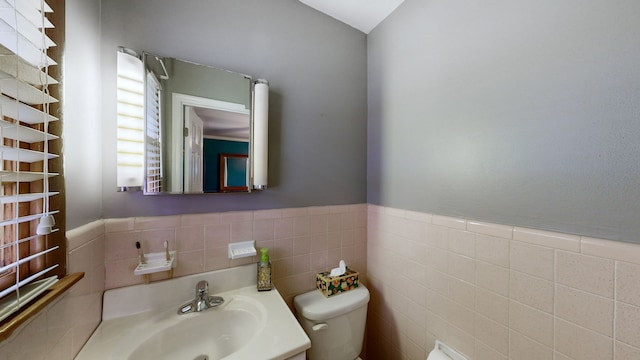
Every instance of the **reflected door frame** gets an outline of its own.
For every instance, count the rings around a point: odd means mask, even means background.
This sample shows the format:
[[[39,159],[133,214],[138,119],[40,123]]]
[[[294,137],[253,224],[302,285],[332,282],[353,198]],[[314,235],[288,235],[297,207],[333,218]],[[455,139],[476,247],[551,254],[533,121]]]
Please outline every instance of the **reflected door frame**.
[[[171,138],[171,152],[170,156],[172,163],[170,167],[171,181],[171,193],[185,193],[184,181],[185,155],[185,108],[188,106],[209,108],[232,112],[245,113],[249,114],[251,112],[242,104],[229,102],[201,97],[178,93],[173,92],[172,97]]]

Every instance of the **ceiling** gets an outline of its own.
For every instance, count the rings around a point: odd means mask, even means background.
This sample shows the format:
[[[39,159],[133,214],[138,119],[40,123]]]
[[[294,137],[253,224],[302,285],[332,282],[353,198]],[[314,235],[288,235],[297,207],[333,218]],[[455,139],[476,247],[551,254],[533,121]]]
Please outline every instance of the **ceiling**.
[[[230,111],[215,109],[200,107],[193,107],[194,110],[198,117],[203,120],[203,132],[206,137],[238,139],[249,139],[250,133],[250,116],[247,114],[235,113]],[[186,106],[189,108],[192,106]]]
[[[351,26],[367,34],[372,30],[399,6],[405,0],[299,0],[303,3],[334,18]]]

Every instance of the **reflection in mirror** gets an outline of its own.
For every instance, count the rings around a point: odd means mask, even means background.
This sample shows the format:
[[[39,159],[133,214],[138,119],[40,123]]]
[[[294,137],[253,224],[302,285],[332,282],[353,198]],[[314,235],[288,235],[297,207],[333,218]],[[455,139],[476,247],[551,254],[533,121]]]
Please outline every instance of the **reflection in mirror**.
[[[220,189],[222,192],[243,191],[248,191],[248,184],[247,171],[249,167],[248,156],[240,154],[220,154],[219,157]]]
[[[159,141],[155,143],[148,133],[145,145],[146,164],[145,171],[148,175],[152,169],[155,175],[161,177],[160,186],[154,190],[151,186],[145,186],[145,194],[164,193],[203,193],[229,191],[220,180],[221,154],[242,155],[246,157],[243,175],[237,175],[244,179],[244,186],[232,186],[234,191],[250,191],[251,175],[251,160],[252,114],[251,105],[252,79],[245,75],[185,61],[148,54],[144,54],[144,63],[147,74],[147,94],[156,94],[157,101],[148,96],[146,101],[147,109],[145,119],[147,129],[160,129],[156,135]],[[151,161],[160,164],[159,169],[152,165]],[[151,184],[148,179],[144,185]]]
[[[183,165],[174,167],[175,174],[172,179],[179,179],[183,175],[184,185],[177,181],[173,182],[177,193],[183,187],[184,193],[217,192],[223,191],[219,182],[220,154],[227,153],[242,155],[248,158],[250,134],[250,112],[241,105],[231,103],[192,97],[174,93],[174,118],[181,118],[182,121],[174,122],[174,126],[184,124],[185,131],[183,135],[184,147],[184,155],[182,149],[174,149],[173,159],[176,164],[183,163]],[[248,179],[250,174],[249,167],[245,167],[243,178]],[[180,134],[180,128],[174,128],[173,133]],[[181,141],[177,136],[175,142]]]

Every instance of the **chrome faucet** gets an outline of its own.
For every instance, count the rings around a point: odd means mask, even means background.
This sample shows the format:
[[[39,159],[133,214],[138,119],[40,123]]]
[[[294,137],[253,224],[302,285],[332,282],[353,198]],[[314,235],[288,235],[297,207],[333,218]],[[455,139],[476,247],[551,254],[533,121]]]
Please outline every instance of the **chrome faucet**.
[[[209,289],[207,281],[199,281],[196,286],[195,298],[194,300],[183,305],[178,309],[177,314],[184,314],[194,312],[198,312],[206,310],[221,305],[224,301],[223,297],[209,295]]]

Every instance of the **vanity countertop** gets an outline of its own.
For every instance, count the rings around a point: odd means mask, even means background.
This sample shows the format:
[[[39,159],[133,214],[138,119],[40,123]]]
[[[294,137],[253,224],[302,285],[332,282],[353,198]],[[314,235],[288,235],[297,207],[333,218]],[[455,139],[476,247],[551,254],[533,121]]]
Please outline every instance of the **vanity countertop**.
[[[216,274],[210,273],[193,275],[161,282],[113,290],[106,292],[102,322],[77,356],[76,360],[124,359],[143,358],[148,355],[155,359],[182,357],[193,358],[192,354],[182,349],[175,350],[173,344],[179,348],[198,337],[208,344],[208,335],[212,340],[203,353],[209,354],[209,360],[220,359],[234,360],[249,359],[277,359],[304,358],[304,353],[311,345],[308,337],[276,289],[269,291],[258,292],[255,285],[255,264],[234,269],[226,269]],[[193,297],[193,284],[206,279],[212,287],[211,294],[224,297],[225,303],[219,307],[184,315],[177,315],[178,307]],[[232,351],[219,347],[238,347]],[[248,285],[234,289],[233,283],[237,286]],[[153,351],[141,351],[149,348]]]

